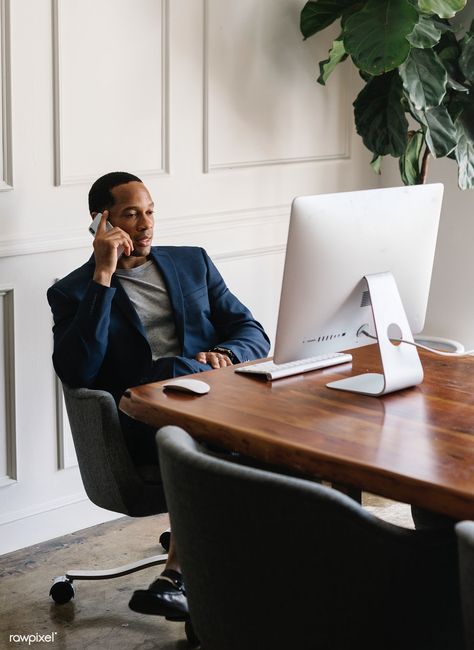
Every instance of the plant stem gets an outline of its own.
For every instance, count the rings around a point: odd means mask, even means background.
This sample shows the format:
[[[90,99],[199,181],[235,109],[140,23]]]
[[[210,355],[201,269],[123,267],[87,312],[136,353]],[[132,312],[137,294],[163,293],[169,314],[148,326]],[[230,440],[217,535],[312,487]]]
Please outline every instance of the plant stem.
[[[430,153],[429,148],[426,146],[423,156],[420,174],[420,184],[424,184],[426,181],[428,170],[428,161]]]

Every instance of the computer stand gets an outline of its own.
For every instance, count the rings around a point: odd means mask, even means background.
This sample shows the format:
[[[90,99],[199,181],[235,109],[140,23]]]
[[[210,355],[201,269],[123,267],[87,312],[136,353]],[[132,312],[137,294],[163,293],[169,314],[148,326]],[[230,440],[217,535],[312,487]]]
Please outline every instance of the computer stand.
[[[369,292],[382,365],[383,373],[367,373],[326,384],[330,388],[375,396],[379,396],[399,390],[420,384],[423,380],[423,369],[416,348],[411,345],[392,343],[389,336],[413,342],[413,338],[407,318],[394,277],[390,272],[366,275],[365,278]],[[394,335],[393,330],[398,330],[398,335]]]

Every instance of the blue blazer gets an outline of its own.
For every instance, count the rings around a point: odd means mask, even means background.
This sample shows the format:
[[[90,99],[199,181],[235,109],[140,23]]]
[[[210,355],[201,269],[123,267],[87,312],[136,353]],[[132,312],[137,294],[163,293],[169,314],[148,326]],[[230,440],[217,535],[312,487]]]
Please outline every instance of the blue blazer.
[[[157,376],[148,341],[142,324],[119,280],[113,275],[111,288],[103,286],[91,280],[96,266],[93,255],[87,263],[54,284],[48,291],[48,300],[54,316],[54,344],[53,361],[56,372],[62,381],[73,387],[85,387],[106,389],[118,398],[125,388],[164,378]],[[240,362],[267,356],[270,347],[268,338],[260,324],[254,320],[251,313],[229,290],[207,253],[202,248],[161,246],[151,248],[151,257],[157,265],[165,280],[174,314],[177,334],[183,357],[193,359],[198,352],[221,346],[230,349]],[[194,363],[206,370],[210,366]]]

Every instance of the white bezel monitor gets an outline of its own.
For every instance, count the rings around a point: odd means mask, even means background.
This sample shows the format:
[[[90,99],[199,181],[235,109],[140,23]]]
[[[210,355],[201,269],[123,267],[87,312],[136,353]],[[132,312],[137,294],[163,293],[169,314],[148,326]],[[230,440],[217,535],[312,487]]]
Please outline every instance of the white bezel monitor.
[[[442,183],[377,189],[298,197],[292,203],[275,345],[274,362],[281,363],[355,348],[375,342],[360,333],[360,328],[367,324],[373,333],[373,317],[366,283],[363,279],[365,275],[391,272],[395,279],[412,333],[416,334],[423,329],[427,307],[443,192]]]

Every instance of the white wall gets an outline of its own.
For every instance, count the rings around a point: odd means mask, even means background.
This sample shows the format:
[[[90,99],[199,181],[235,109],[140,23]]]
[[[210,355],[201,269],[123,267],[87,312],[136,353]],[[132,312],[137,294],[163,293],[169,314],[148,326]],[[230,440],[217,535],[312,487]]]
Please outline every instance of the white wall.
[[[348,63],[335,72],[326,89],[316,84],[317,62],[326,55],[330,37],[303,43],[297,27],[304,0],[80,0],[0,0],[2,34],[0,171],[0,553],[12,550],[105,520],[110,514],[91,506],[84,494],[65,421],[56,415],[59,404],[51,361],[51,317],[45,296],[48,285],[86,260],[92,249],[88,233],[87,192],[96,176],[120,168],[143,176],[159,207],[155,244],[200,244],[208,249],[228,283],[274,336],[290,201],[295,195],[369,187],[378,184],[368,165],[369,155],[354,132],[351,107],[358,81]]]
[[[445,337],[459,341],[468,349],[474,349],[474,301],[472,288],[474,283],[474,190],[461,191],[457,185],[457,166],[454,161],[445,158],[437,160],[430,159],[427,183],[440,182],[444,184],[444,195],[427,314],[424,331],[426,335]],[[390,161],[385,167],[382,176],[383,186],[401,185],[398,168]]]

